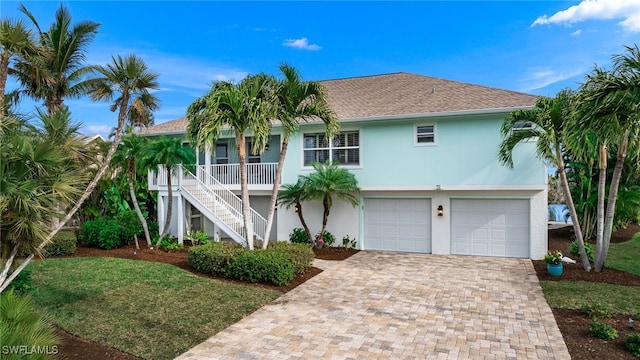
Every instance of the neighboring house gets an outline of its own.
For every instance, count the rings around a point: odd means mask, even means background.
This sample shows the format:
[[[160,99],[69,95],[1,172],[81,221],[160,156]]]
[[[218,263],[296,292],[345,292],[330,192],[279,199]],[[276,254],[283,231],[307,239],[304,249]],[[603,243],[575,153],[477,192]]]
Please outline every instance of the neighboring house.
[[[321,81],[328,91],[330,103],[340,120],[341,132],[332,142],[325,142],[323,124],[302,122],[300,131],[291,138],[283,173],[283,184],[296,182],[298,175],[310,173],[312,161],[336,160],[355,174],[361,189],[360,204],[355,208],[345,202],[334,202],[327,228],[340,241],[345,234],[356,238],[360,249],[541,259],[547,250],[547,179],[545,163],[536,156],[534,142],[519,144],[514,155],[514,169],[500,165],[497,155],[501,140],[500,127],[506,115],[516,109],[533,107],[536,96],[505,90],[406,73],[380,75]],[[180,184],[175,187],[176,217],[170,232],[180,238],[188,228],[198,229],[243,241],[233,230],[240,219],[232,215],[235,200],[219,201],[227,196],[222,187],[239,194],[239,172],[233,137],[231,133],[216,142],[213,154],[199,151],[196,175],[187,177],[181,170]],[[275,125],[268,150],[262,155],[249,155],[249,185],[252,207],[265,217],[279,151],[280,129]],[[301,226],[294,210],[279,207],[270,239],[287,240],[292,229]],[[145,134],[183,136],[187,125],[184,118],[147,128]],[[304,214],[313,233],[320,230],[322,215],[321,202],[303,203]],[[159,218],[161,223],[165,211],[166,185],[161,175],[150,174],[150,188],[159,191]],[[255,217],[257,238],[263,237],[264,225]]]

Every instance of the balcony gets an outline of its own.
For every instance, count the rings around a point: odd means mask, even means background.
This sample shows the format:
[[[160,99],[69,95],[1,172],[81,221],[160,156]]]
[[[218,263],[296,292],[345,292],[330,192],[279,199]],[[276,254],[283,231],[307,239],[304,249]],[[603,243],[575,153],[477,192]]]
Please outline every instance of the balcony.
[[[211,176],[220,183],[226,185],[231,189],[240,189],[240,164],[217,164],[215,165],[195,165],[195,171],[200,181],[206,184],[212,184]],[[246,164],[247,172],[247,181],[249,188],[260,189],[271,189],[274,181],[278,163],[251,163]],[[161,167],[156,171],[149,171],[149,190],[155,190],[167,186],[167,176],[165,168]],[[183,171],[178,171],[172,175],[172,185],[177,187],[182,183]],[[193,171],[193,166],[185,166],[192,169]]]

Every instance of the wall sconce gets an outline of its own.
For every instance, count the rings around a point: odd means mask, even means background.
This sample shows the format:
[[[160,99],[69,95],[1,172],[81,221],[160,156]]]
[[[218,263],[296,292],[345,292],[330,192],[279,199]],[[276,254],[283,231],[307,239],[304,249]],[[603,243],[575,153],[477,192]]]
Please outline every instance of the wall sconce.
[[[265,145],[265,151],[269,151],[270,147],[268,143]]]
[[[295,213],[298,213],[300,210],[301,205],[295,205],[294,209]]]
[[[437,216],[441,216],[440,217],[444,215],[443,210],[443,206],[441,205],[439,205],[437,209]]]

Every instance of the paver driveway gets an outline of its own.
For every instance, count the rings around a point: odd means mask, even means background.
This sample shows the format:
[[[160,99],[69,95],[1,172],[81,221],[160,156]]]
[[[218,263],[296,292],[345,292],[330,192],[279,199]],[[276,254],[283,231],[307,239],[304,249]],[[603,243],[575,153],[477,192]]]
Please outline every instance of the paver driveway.
[[[313,265],[323,268],[323,272],[292,291],[181,355],[178,359],[478,359],[570,359],[569,353],[540,287],[530,260],[361,251],[343,262],[317,261]]]

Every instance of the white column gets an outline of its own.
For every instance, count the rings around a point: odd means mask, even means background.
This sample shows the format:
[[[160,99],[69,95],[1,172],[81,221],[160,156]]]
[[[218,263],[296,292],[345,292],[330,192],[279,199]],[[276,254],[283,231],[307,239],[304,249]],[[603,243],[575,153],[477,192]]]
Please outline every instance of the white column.
[[[179,192],[177,198],[178,210],[178,217],[177,215],[178,223],[177,236],[179,244],[183,244],[184,236],[184,228],[185,228],[184,224],[185,214],[184,210],[185,206],[185,201],[183,197],[182,197],[180,193]]]

